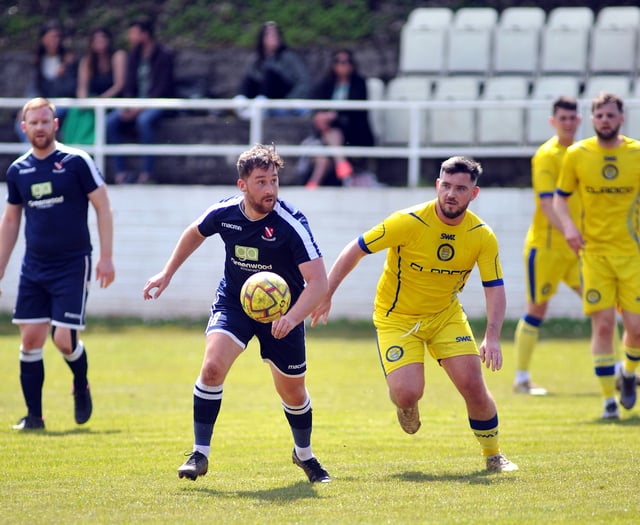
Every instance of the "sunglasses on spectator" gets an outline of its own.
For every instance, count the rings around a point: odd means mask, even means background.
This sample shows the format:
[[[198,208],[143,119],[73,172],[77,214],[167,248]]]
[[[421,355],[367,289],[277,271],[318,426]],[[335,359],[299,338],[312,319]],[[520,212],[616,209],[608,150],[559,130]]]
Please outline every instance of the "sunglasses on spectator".
[[[351,60],[347,58],[335,58],[333,61],[334,64],[351,64]]]

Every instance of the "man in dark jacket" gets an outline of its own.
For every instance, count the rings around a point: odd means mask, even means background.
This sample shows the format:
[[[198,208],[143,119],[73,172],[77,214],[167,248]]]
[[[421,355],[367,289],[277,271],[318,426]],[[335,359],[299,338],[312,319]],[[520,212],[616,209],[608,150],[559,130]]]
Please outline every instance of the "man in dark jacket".
[[[147,20],[135,20],[130,23],[127,36],[131,49],[128,55],[126,77],[123,96],[130,98],[169,98],[174,96],[174,62],[172,52],[156,41],[152,24]],[[142,144],[150,144],[154,142],[155,135],[154,130],[158,120],[167,112],[162,108],[120,108],[107,115],[107,142],[117,144],[123,142],[122,130],[127,126],[135,124],[139,139]],[[126,173],[124,157],[114,156],[116,183],[131,182],[145,183],[152,180],[154,156],[144,156],[142,170],[138,175]]]

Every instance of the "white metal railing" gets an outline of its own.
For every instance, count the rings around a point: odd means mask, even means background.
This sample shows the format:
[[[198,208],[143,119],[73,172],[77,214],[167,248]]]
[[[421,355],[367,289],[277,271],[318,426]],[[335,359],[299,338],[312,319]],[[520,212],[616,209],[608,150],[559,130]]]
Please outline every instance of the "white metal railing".
[[[70,107],[95,108],[95,144],[83,145],[83,149],[92,154],[99,168],[105,173],[106,156],[113,155],[204,156],[212,157],[239,154],[250,145],[262,142],[265,109],[365,109],[371,111],[409,110],[408,141],[406,145],[384,145],[369,147],[345,146],[341,147],[277,144],[278,150],[282,155],[303,156],[342,154],[351,157],[388,158],[403,158],[408,160],[408,186],[417,187],[420,179],[420,160],[427,158],[443,158],[460,154],[478,157],[528,157],[534,153],[538,145],[522,143],[514,146],[482,146],[432,147],[420,144],[422,129],[426,124],[425,111],[433,109],[472,109],[476,111],[482,108],[519,108],[524,109],[543,108],[550,109],[551,100],[529,100],[409,101],[369,100],[365,101],[299,100],[249,100],[241,107],[237,101],[230,99],[190,99],[62,98],[50,100],[59,107]],[[248,107],[251,114],[249,144],[155,144],[151,145],[133,144],[107,144],[105,126],[107,110],[118,107],[163,108],[173,110],[226,110]],[[25,144],[18,142],[0,144],[0,153],[19,154],[25,152]],[[0,98],[0,108],[20,109],[25,102],[26,98]],[[590,100],[579,100],[581,112],[588,119]],[[640,108],[640,99],[625,100],[625,105],[634,109]]]

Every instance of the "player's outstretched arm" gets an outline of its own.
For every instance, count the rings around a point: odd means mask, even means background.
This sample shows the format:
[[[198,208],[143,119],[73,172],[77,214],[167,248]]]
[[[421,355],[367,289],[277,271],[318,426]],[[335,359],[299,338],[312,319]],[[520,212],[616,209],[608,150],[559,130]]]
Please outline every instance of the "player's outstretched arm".
[[[193,224],[185,229],[177,243],[172,254],[161,272],[151,277],[146,283],[143,289],[143,297],[145,300],[152,299],[157,299],[168,286],[173,276],[178,269],[197,248],[204,242],[205,238],[199,231],[196,225]],[[156,293],[152,293],[154,289]]]
[[[318,322],[327,323],[331,305],[331,301],[334,294],[338,287],[347,275],[356,267],[359,262],[367,253],[362,250],[359,245],[356,238],[345,246],[334,263],[328,275],[328,291],[318,306],[311,312],[311,327],[317,326]]]

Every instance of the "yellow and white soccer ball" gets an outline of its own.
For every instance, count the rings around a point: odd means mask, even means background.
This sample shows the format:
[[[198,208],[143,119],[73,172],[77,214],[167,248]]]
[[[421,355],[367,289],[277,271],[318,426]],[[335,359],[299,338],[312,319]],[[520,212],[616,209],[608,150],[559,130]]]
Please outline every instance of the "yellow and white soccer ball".
[[[268,323],[277,319],[286,313],[290,305],[291,297],[290,289],[286,281],[279,275],[272,272],[264,271],[253,274],[249,277],[242,286],[240,297],[243,310],[248,316],[257,321],[264,323]]]

